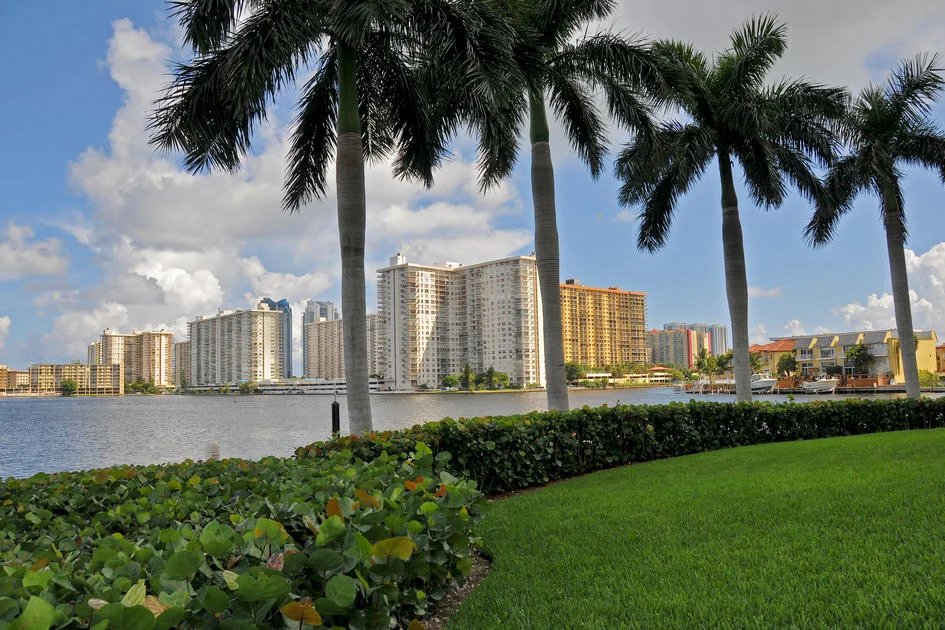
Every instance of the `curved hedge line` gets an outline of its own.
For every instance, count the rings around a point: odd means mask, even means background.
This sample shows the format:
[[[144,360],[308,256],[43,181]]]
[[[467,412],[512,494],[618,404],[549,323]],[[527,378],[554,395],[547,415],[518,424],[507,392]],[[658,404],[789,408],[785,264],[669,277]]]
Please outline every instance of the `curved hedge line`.
[[[366,460],[382,453],[405,457],[421,439],[437,453],[446,451],[452,455],[451,468],[478,482],[480,489],[488,494],[512,491],[614,466],[742,445],[945,426],[945,398],[915,400],[910,399],[819,401],[804,403],[719,403],[695,401],[655,406],[624,406],[576,409],[566,413],[540,412],[514,416],[437,421],[402,430],[339,438],[298,448],[295,455],[300,458],[320,457],[340,449],[349,449]]]
[[[81,473],[37,474],[30,478],[0,480],[0,629],[95,628],[148,630],[174,628],[338,627],[357,629],[415,626],[430,602],[440,599],[451,582],[462,579],[472,567],[473,528],[481,496],[473,484],[444,472],[434,473],[434,454],[420,442],[411,452],[364,462],[343,449],[317,460],[266,458],[258,462],[228,460],[139,467],[128,466]]]

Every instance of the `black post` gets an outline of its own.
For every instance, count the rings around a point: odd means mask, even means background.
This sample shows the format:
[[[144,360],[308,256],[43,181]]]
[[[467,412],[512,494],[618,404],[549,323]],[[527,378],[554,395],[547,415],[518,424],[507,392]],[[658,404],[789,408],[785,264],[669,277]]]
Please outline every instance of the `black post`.
[[[340,404],[337,400],[331,401],[331,412],[332,436],[337,437],[340,433]]]

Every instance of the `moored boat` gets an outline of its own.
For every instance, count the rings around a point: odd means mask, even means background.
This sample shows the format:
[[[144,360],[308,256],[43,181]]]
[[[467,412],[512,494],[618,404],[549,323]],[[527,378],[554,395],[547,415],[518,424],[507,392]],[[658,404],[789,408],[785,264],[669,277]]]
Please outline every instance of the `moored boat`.
[[[814,380],[801,382],[800,385],[803,390],[808,393],[834,393],[839,383],[839,379],[833,378],[820,377]]]
[[[777,383],[777,379],[761,374],[753,374],[751,381],[751,392],[754,394],[759,394],[770,393],[771,391]]]

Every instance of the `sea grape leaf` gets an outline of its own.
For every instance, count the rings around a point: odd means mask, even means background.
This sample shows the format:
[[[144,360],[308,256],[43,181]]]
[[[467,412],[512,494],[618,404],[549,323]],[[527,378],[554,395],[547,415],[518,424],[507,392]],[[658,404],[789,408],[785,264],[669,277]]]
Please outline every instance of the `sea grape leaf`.
[[[146,596],[146,586],[144,580],[139,580],[135,585],[131,587],[121,600],[121,604],[126,607],[131,607],[141,605],[143,604]]]
[[[232,553],[236,537],[236,533],[232,528],[217,521],[210,521],[199,536],[199,540],[205,552],[217,558],[226,558]]]
[[[155,618],[151,611],[140,605],[128,607],[116,602],[108,605],[100,609],[93,614],[93,621],[108,620],[108,630],[152,630],[156,624]]]
[[[288,535],[282,524],[276,521],[266,518],[258,518],[255,523],[255,527],[253,532],[256,538],[262,538],[273,543],[283,543],[287,540]]]
[[[316,538],[316,546],[323,547],[345,533],[346,529],[344,522],[339,516],[335,515],[328,518],[322,522],[319,532]]]
[[[329,580],[326,586],[326,597],[342,608],[348,608],[353,605],[357,595],[357,584],[355,580],[346,575],[336,575]]]
[[[409,560],[416,545],[408,538],[404,536],[399,536],[382,540],[374,544],[371,549],[371,556],[382,559],[397,558],[403,560]]]
[[[44,630],[49,628],[53,622],[55,611],[54,607],[50,603],[43,599],[35,596],[31,596],[25,608],[18,618],[13,620],[8,627],[8,630]]]
[[[322,619],[316,608],[312,605],[296,601],[287,604],[280,608],[280,612],[291,621],[304,623],[313,626],[321,625]]]
[[[345,561],[343,556],[337,552],[329,549],[318,549],[312,553],[309,559],[309,565],[314,569],[320,571],[332,571],[342,567]]]
[[[205,610],[213,614],[222,613],[230,607],[230,600],[228,595],[222,590],[215,586],[210,586],[205,593],[203,605]]]
[[[200,551],[184,550],[173,553],[168,559],[164,567],[164,573],[167,578],[173,580],[187,580],[194,575],[204,562],[204,556]]]

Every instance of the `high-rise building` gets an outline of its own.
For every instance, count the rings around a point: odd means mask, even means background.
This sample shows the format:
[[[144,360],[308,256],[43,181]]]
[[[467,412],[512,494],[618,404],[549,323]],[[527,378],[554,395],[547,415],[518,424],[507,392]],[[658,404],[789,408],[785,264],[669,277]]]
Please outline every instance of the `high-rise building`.
[[[175,387],[180,388],[187,387],[193,384],[190,372],[191,366],[191,341],[182,341],[174,344],[174,383]]]
[[[432,265],[411,264],[399,254],[391,257],[389,266],[378,271],[378,313],[384,333],[384,378],[394,390],[408,391],[423,386],[438,387],[445,375],[459,373],[467,362],[477,373],[491,368],[509,375],[511,384],[523,386],[529,383],[544,383],[541,307],[536,262],[533,256],[514,257],[466,266],[450,262]]]
[[[664,323],[663,330],[692,330],[703,333],[708,333],[711,337],[711,346],[710,351],[713,356],[719,356],[729,351],[729,342],[728,329],[727,325],[719,324],[691,323],[675,322]]]
[[[192,386],[230,385],[242,382],[256,382],[282,378],[282,319],[285,315],[281,310],[271,310],[268,304],[260,302],[254,310],[219,311],[216,316],[198,317],[188,324],[191,363],[190,376]]]
[[[711,345],[710,333],[682,329],[668,330],[660,330],[654,329],[648,332],[648,346],[652,353],[652,362],[659,364],[672,364],[679,367],[694,368],[699,351],[704,348],[708,351]]]
[[[292,310],[288,300],[282,299],[277,302],[269,298],[263,298],[260,302],[266,304],[270,310],[281,311],[284,315],[281,320],[282,329],[281,333],[282,345],[281,353],[282,357],[282,362],[281,373],[283,378],[291,378],[292,374]]]
[[[173,333],[169,331],[135,331],[129,334],[121,334],[105,328],[98,342],[90,344],[88,352],[89,364],[122,365],[124,382],[130,383],[137,382],[147,383],[152,382],[159,387],[171,387],[173,383],[172,367]]]
[[[305,307],[302,317],[302,369],[304,377],[315,377],[307,372],[307,367],[309,363],[308,349],[310,344],[307,334],[308,329],[306,325],[321,321],[332,321],[340,319],[340,313],[333,302],[323,302],[309,299],[305,303]]]
[[[305,324],[304,336],[307,342],[306,355],[309,363],[304,367],[306,377],[343,380],[345,376],[343,323],[341,319],[323,320]],[[366,320],[368,347],[368,363],[369,375],[380,376],[383,372],[383,354],[384,346],[383,331],[377,314],[368,314]]]
[[[618,364],[649,362],[646,333],[646,293],[623,291],[615,287],[606,289],[581,286],[579,281],[571,279],[560,285],[562,316],[562,329],[565,361],[595,367]]]

